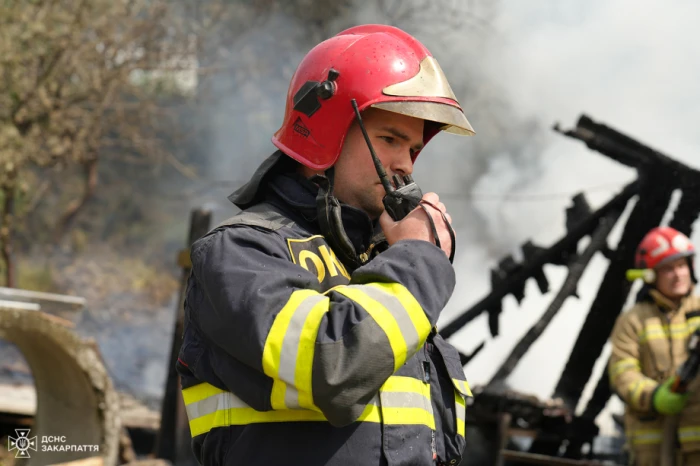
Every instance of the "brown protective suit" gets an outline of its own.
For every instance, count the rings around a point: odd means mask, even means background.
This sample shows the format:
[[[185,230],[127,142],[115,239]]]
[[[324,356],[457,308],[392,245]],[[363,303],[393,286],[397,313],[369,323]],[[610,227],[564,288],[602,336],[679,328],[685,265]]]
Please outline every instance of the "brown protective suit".
[[[619,316],[611,335],[612,351],[608,369],[613,390],[626,402],[625,419],[625,430],[634,465],[661,465],[661,447],[664,416],[655,412],[652,405],[653,393],[658,384],[670,377],[688,358],[688,339],[700,324],[700,298],[691,295],[684,299],[678,307],[656,290],[650,289],[648,300],[643,300],[628,311]],[[689,385],[690,393],[686,407],[679,415],[678,439],[679,444],[677,465],[700,465],[700,386],[697,380]]]

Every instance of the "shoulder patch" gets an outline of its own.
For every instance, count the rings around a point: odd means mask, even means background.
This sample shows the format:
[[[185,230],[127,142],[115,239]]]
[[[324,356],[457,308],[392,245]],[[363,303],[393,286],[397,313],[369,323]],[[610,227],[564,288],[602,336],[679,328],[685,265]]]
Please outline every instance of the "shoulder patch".
[[[310,272],[316,274],[319,282],[325,289],[329,289],[335,286],[348,284],[350,276],[344,266],[338,259],[326,242],[323,236],[319,235],[315,235],[310,237],[301,239],[286,239],[292,260],[296,264]]]

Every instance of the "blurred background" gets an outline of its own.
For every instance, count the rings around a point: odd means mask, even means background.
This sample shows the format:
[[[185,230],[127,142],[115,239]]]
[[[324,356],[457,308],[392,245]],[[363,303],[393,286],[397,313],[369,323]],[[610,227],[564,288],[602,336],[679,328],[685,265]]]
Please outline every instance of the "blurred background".
[[[596,209],[636,178],[636,172],[551,130],[556,121],[570,128],[584,112],[694,168],[700,168],[700,133],[695,127],[700,116],[698,3],[653,1],[375,0],[206,0],[195,3],[176,0],[56,0],[9,0],[0,10],[0,286],[85,297],[85,310],[70,316],[79,335],[95,338],[115,387],[157,412],[163,397],[181,276],[175,257],[186,244],[191,210],[202,207],[213,211],[212,225],[237,212],[226,199],[274,149],[269,138],[282,122],[287,85],[299,61],[315,44],[350,26],[369,22],[396,25],[420,39],[438,59],[477,134],[469,139],[442,133],[427,146],[416,163],[415,179],[425,191],[437,191],[450,210],[458,236],[456,260],[458,286],[440,321],[442,327],[490,292],[490,271],[503,256],[515,253],[527,239],[548,247],[566,233],[565,210],[580,191]],[[551,397],[609,261],[597,253],[572,296],[506,382],[510,388],[544,399]],[[485,314],[477,318],[449,340],[466,354],[486,340],[484,348],[464,369],[472,387],[487,383],[519,338],[537,321],[566,276],[567,267],[548,265],[544,268],[553,290],[544,295],[529,281],[523,303],[505,298],[499,337],[490,339]],[[17,347],[0,341],[0,383],[31,383],[33,377]],[[610,416],[623,410],[614,397],[597,420],[604,433],[615,434]],[[608,358],[606,345],[582,400],[590,396]],[[621,232],[621,225],[612,232],[611,247]],[[699,245],[700,234],[694,229],[691,239]]]

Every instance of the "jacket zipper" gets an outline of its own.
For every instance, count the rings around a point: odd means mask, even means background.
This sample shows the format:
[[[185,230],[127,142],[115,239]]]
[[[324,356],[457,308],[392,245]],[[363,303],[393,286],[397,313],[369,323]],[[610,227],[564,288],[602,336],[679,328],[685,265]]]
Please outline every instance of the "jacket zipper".
[[[374,249],[375,245],[373,242],[369,247],[366,252],[360,254],[359,257],[362,263],[366,263],[369,259],[372,250]]]

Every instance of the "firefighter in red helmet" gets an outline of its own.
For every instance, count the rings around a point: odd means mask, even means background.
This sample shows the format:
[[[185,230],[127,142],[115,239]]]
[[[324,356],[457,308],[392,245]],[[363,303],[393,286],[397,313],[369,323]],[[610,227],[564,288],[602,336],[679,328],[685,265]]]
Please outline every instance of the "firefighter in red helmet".
[[[314,47],[301,62],[290,83],[282,126],[271,139],[278,150],[263,163],[249,181],[228,198],[242,211],[198,240],[191,249],[192,269],[185,301],[186,327],[178,364],[196,457],[201,464],[386,465],[459,464],[464,454],[466,400],[471,394],[457,351],[437,333],[436,323],[456,284],[451,260],[455,239],[450,217],[436,193],[419,194],[410,178],[414,162],[423,148],[440,130],[469,136],[475,134],[436,59],[418,40],[398,28],[381,25],[365,25],[348,29]],[[411,200],[386,195],[410,188]],[[391,204],[407,210],[401,216],[384,210]]]
[[[612,387],[626,404],[625,428],[633,465],[654,465],[667,464],[662,461],[662,446],[664,421],[667,416],[679,415],[676,445],[677,465],[700,465],[700,394],[693,383],[686,394],[675,393],[672,388],[673,376],[688,357],[688,339],[700,324],[700,299],[691,293],[696,282],[693,268],[694,246],[686,235],[670,227],[656,227],[647,234],[637,248],[635,259],[636,270],[627,275],[643,278],[645,283],[637,298],[637,304],[619,317],[611,335],[612,353],[608,369]]]

